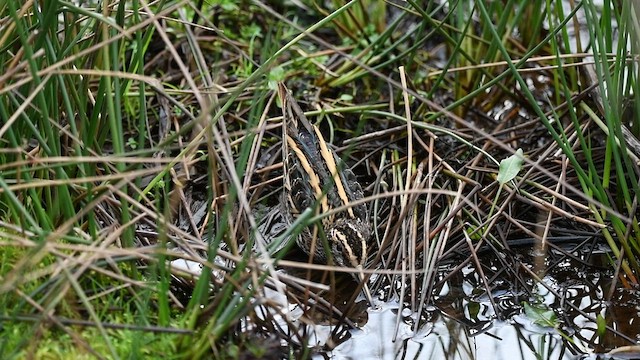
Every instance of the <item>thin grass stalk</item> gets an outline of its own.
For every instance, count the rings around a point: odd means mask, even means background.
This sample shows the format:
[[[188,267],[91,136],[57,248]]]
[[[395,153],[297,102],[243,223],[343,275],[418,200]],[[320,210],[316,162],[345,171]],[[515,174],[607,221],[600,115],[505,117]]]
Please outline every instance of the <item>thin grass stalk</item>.
[[[499,83],[512,72],[511,66],[517,69],[521,67],[533,56],[538,53],[540,49],[546,46],[551,37],[556,36],[559,31],[566,25],[579,9],[577,6],[557,27],[558,28],[550,29],[549,34],[538,44],[528,52],[514,64],[508,60],[510,71],[505,71],[491,79],[483,86],[472,91],[463,97],[455,101],[443,108],[444,109],[430,114],[425,120],[425,122],[432,122],[437,118],[443,115],[443,111],[451,111],[463,104],[473,99],[483,93],[490,87]],[[495,35],[497,40],[499,36]],[[537,104],[533,103],[534,107]],[[413,0],[407,0],[410,2]]]
[[[517,71],[518,64],[514,64],[510,59],[508,52],[504,47],[500,46],[500,50],[504,58],[508,62],[509,69],[521,87],[521,90],[533,108],[536,114],[547,128],[554,139],[560,146],[576,168],[581,178],[586,184],[588,188],[593,188],[598,186],[598,183],[593,183],[580,166],[573,153],[563,140],[564,135],[555,130],[547,117],[538,105],[533,95],[528,89],[527,84]],[[487,22],[491,19],[485,6],[481,3],[477,3],[482,16]],[[492,35],[496,41],[500,38],[495,29],[491,28]]]
[[[45,92],[50,93],[56,93],[52,87],[55,83],[47,81],[43,83],[43,79],[38,75],[39,67],[34,55],[35,51],[31,44],[31,40],[26,35],[31,33],[28,31],[25,18],[18,16],[18,10],[15,3],[9,3],[10,15],[16,28],[28,66],[29,71],[32,77],[34,87],[44,86],[43,90],[36,93],[35,98],[39,114],[35,119],[40,119],[39,126],[32,126],[33,129],[37,128],[42,130],[46,135],[47,141],[43,141],[41,144],[46,152],[50,156],[60,156],[60,139],[54,132],[50,122],[51,116],[48,102],[45,96]],[[73,216],[73,208],[69,206],[72,202],[68,188],[64,186],[59,186],[55,188],[59,197],[58,201],[52,201],[45,208],[50,209],[54,209],[60,206],[62,214],[67,218]],[[55,171],[57,179],[67,179],[68,177],[66,173],[63,169],[59,168]],[[49,12],[44,19],[45,22],[50,23],[55,20],[55,12]],[[46,31],[36,43],[39,43],[47,37]],[[38,9],[33,7],[34,14],[39,14]],[[32,121],[27,120],[28,124]],[[50,58],[54,57],[49,54]]]
[[[631,184],[637,192],[637,177],[634,167],[631,163],[626,150],[626,145],[621,132],[622,125],[621,121],[622,85],[627,77],[625,56],[628,39],[625,34],[619,41],[617,55],[612,72],[606,67],[607,59],[606,51],[612,47],[611,40],[607,38],[608,25],[604,25],[604,30],[597,27],[590,28],[594,49],[596,73],[600,84],[600,93],[603,97],[603,114],[607,127],[607,155],[615,163],[607,166],[614,168],[618,185],[622,193],[622,201],[627,211],[631,211],[631,201],[632,197],[627,184],[628,175]],[[625,250],[625,256],[630,262],[636,274],[640,273],[640,262],[636,258],[640,253],[634,250],[626,235],[626,225],[617,217],[612,214],[602,214],[610,220],[617,239]],[[597,15],[593,4],[588,1],[586,9],[587,19],[593,21]],[[603,192],[600,199],[603,203],[608,204],[608,194]],[[606,0],[603,14],[611,16],[607,7],[612,5]],[[625,273],[631,277],[628,268]],[[608,186],[608,180],[602,184]],[[637,219],[631,221],[637,223]]]
[[[552,38],[552,52],[557,57],[568,50],[572,49],[572,44],[575,44],[576,52],[578,53],[582,53],[582,49],[580,36],[570,36],[569,31],[570,26],[564,26],[560,33],[561,41],[558,45],[556,38]],[[557,76],[560,74],[568,77],[566,83],[570,86],[570,90],[574,91],[578,91],[578,75],[575,69],[570,65],[574,63],[573,59],[570,58],[565,60],[565,68],[561,71],[553,72],[554,81],[557,81]],[[558,3],[552,7],[548,0],[548,8],[553,8],[555,11],[555,17],[550,15],[548,19],[549,27],[553,28],[557,27],[558,20],[565,19],[563,4]],[[580,34],[579,20],[577,16],[574,16],[574,34]],[[557,103],[561,103],[561,96],[560,92],[557,92]],[[575,8],[576,4],[571,0],[570,2],[571,8]],[[555,89],[559,88],[560,85],[556,85]],[[561,63],[556,60],[558,65]]]

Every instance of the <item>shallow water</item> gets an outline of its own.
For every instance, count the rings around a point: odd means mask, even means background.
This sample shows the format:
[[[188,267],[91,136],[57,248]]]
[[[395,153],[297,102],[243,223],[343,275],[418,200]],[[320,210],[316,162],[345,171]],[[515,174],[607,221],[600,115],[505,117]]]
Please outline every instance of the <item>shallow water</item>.
[[[435,299],[435,305],[427,308],[422,315],[421,326],[415,330],[414,324],[418,315],[404,309],[397,330],[399,302],[380,303],[377,309],[368,309],[369,322],[360,329],[351,330],[351,338],[329,352],[318,354],[315,358],[346,359],[424,359],[597,359],[629,359],[640,358],[640,352],[636,347],[615,355],[606,353],[618,347],[638,344],[640,340],[640,291],[636,289],[611,288],[613,275],[596,266],[585,268],[584,262],[568,260],[558,264],[538,284],[534,283],[529,292],[500,289],[491,294],[498,309],[496,313],[486,294],[480,296],[482,289],[472,268],[466,268],[464,280],[456,284],[448,283]],[[603,333],[598,332],[597,316],[605,320],[608,330]],[[607,254],[591,255],[591,261],[599,262]]]
[[[444,316],[438,316],[432,323],[424,326],[415,334],[409,325],[403,323],[399,328],[397,340],[393,342],[394,326],[398,304],[385,304],[378,310],[370,311],[368,324],[361,329],[352,331],[352,338],[332,351],[315,357],[319,359],[325,357],[333,359],[411,359],[416,358],[439,359],[515,359],[536,359],[540,358],[567,359],[579,358],[563,352],[563,347],[553,330],[541,328],[532,324],[530,320],[523,316],[517,316],[509,321],[497,321],[492,323],[489,330],[474,336],[460,323]]]
[[[539,283],[527,278],[524,285],[490,274],[490,268],[503,275],[498,258],[484,255],[485,275],[493,279],[491,295],[494,307],[480,277],[472,266],[468,266],[445,282],[436,290],[437,294],[420,314],[412,312],[396,300],[387,301],[377,300],[375,306],[367,307],[366,301],[360,300],[351,308],[344,308],[356,286],[351,277],[345,274],[335,274],[333,290],[321,292],[320,297],[334,305],[340,311],[347,311],[349,320],[357,326],[347,331],[346,325],[337,325],[336,316],[312,309],[303,310],[300,305],[291,302],[291,295],[310,301],[304,291],[288,290],[287,296],[265,287],[265,297],[278,304],[279,310],[263,316],[262,320],[275,321],[282,330],[291,324],[309,336],[309,345],[316,350],[315,359],[509,359],[640,359],[640,349],[632,348],[623,353],[609,354],[611,350],[640,343],[640,291],[636,289],[625,289],[613,283],[613,274],[606,262],[607,252],[579,251],[573,249],[574,259],[566,257],[561,261],[554,261],[553,250],[545,260],[549,270]],[[526,249],[517,256],[524,264],[532,264],[538,254]],[[193,264],[174,262],[174,266],[197,274],[200,269]],[[306,271],[282,268],[281,273],[304,279]],[[328,273],[317,272],[308,279],[313,282],[321,283],[320,279]],[[598,331],[598,316],[609,327],[604,333]],[[268,309],[260,309],[257,313],[267,314]],[[341,336],[335,333],[345,330]],[[253,327],[247,323],[245,329]],[[284,340],[282,346],[288,345]]]

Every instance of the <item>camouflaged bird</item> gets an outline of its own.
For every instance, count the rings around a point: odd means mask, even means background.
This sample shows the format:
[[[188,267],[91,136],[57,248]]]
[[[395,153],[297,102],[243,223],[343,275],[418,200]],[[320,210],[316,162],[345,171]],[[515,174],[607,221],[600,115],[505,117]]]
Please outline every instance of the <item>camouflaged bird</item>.
[[[313,228],[318,224],[305,227],[296,240],[299,247],[319,261],[326,262],[328,252],[337,266],[351,266],[361,270],[367,259],[368,246],[372,228],[367,218],[367,207],[363,202],[353,206],[352,202],[363,198],[363,191],[354,174],[327,145],[318,129],[309,122],[299,106],[288,91],[284,84],[279,83],[279,94],[282,102],[283,116],[284,191],[283,198],[284,215],[290,225],[304,210],[318,204],[318,213],[322,214],[339,207],[346,207],[344,210],[322,218],[321,225],[330,249],[325,249],[320,233]],[[362,271],[357,278],[362,279]]]

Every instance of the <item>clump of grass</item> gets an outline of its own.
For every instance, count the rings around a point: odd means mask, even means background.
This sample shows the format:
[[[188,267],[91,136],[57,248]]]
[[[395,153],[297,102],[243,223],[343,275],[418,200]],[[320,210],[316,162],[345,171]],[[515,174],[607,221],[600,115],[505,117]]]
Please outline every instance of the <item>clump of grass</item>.
[[[282,276],[275,269],[288,250],[269,245],[259,229],[271,207],[280,201],[280,120],[273,90],[277,81],[287,80],[310,115],[366,186],[377,251],[370,260],[380,297],[395,298],[415,312],[422,312],[444,280],[438,266],[464,255],[447,277],[471,262],[484,275],[478,251],[487,248],[497,254],[508,254],[514,240],[531,239],[544,249],[567,232],[602,236],[612,250],[625,285],[635,284],[638,272],[637,157],[629,143],[639,133],[636,106],[624,107],[638,93],[634,60],[627,57],[627,47],[634,48],[632,3],[617,7],[606,1],[600,14],[588,0],[565,14],[560,2],[461,2],[423,6],[411,0],[404,2],[371,2],[278,4],[279,11],[262,2],[215,1],[207,6],[189,1],[96,3],[79,6],[68,2],[8,3],[0,8],[5,21],[0,30],[0,141],[1,279],[6,334],[1,345],[8,355],[27,356],[78,348],[76,356],[150,357],[169,352],[185,358],[283,355],[308,356],[308,327],[289,318],[284,307],[265,293],[270,288],[311,313],[327,312],[353,326],[348,309],[338,309],[310,286],[314,281]],[[576,11],[584,11],[591,25],[588,49],[593,51],[593,71],[580,43],[572,56],[570,31]],[[499,163],[520,149],[524,150],[524,166],[512,182],[496,182]],[[504,276],[527,287],[522,270],[511,257],[504,257]],[[311,211],[286,232],[292,234],[317,218]],[[614,44],[611,23],[597,19],[616,19],[622,36]],[[175,260],[192,260],[199,271],[178,269]],[[309,269],[305,261],[288,261],[288,265]],[[284,317],[287,329],[279,328],[277,316]],[[299,5],[307,9],[306,16],[296,16]],[[633,121],[622,115],[632,108]]]

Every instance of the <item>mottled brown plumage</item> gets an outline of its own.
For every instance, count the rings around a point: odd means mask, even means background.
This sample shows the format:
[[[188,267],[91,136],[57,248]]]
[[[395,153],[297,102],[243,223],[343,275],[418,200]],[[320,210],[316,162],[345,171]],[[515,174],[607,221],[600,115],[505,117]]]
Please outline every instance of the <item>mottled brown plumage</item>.
[[[330,253],[334,263],[340,266],[350,266],[362,269],[366,261],[371,230],[370,224],[367,218],[367,206],[363,203],[352,205],[353,201],[363,199],[362,189],[354,174],[328,146],[318,129],[309,122],[302,111],[282,82],[279,86],[279,94],[282,101],[283,117],[284,194],[283,199],[284,215],[290,225],[307,208],[318,204],[318,213],[322,214],[339,207],[346,206],[345,210],[323,218],[321,225],[330,248],[326,250],[318,232],[314,240],[314,225],[305,228],[296,239],[298,246],[311,255],[318,261],[327,262],[327,253]]]

